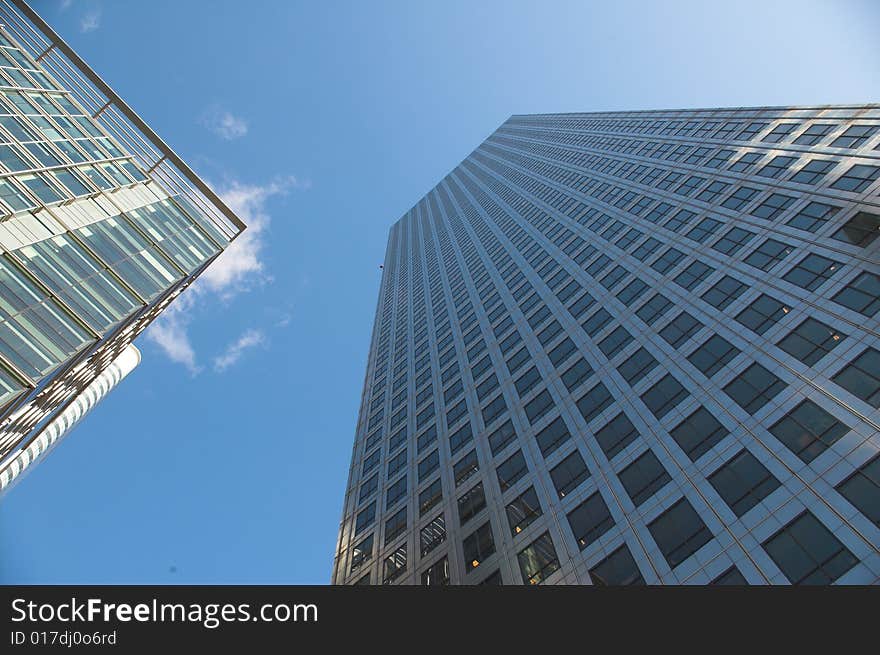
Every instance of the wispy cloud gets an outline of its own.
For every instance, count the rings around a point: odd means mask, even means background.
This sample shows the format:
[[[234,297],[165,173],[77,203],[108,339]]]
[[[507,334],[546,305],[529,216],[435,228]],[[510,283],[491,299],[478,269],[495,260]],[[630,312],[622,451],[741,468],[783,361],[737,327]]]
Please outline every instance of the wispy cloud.
[[[293,188],[307,188],[308,185],[300,183],[295,177],[278,178],[265,185],[252,185],[233,180],[218,188],[218,196],[246,223],[247,228],[203,274],[199,281],[222,298],[227,299],[258,284],[270,281],[262,257],[265,246],[265,239],[271,220],[265,206],[269,198],[286,193]]]
[[[220,355],[214,358],[214,370],[217,372],[222,372],[240,360],[243,355],[247,350],[266,343],[266,339],[265,335],[261,330],[249,329],[242,334],[237,340],[227,346],[226,350]]]
[[[100,26],[102,13],[100,8],[94,8],[85,12],[80,19],[80,32],[87,33],[97,30]]]
[[[60,4],[59,2],[61,12],[62,11],[65,11],[70,8],[73,2],[73,0],[60,0]]]
[[[245,136],[248,132],[248,123],[244,118],[237,116],[217,105],[211,105],[202,114],[199,119],[200,124],[224,140],[234,140]]]
[[[197,294],[193,293],[194,289],[190,288],[182,294],[161,314],[160,318],[150,325],[145,335],[147,339],[155,343],[166,355],[171,361],[181,364],[194,376],[199,374],[201,370],[196,361],[196,354],[188,333],[188,326],[192,319],[191,311],[194,306]]]
[[[271,281],[263,260],[266,234],[272,220],[266,205],[271,197],[283,194],[294,188],[308,188],[308,184],[303,184],[293,177],[277,178],[264,185],[242,183],[234,178],[214,187],[217,193],[244,222],[248,228],[208,268],[189,289],[180,295],[146,331],[145,337],[159,347],[173,362],[181,364],[194,376],[202,372],[203,368],[199,363],[195,347],[192,342],[189,329],[199,308],[217,301],[228,303],[237,295]],[[221,372],[236,362],[248,348],[267,342],[264,332],[253,329],[246,332],[222,353],[213,359],[214,371]]]

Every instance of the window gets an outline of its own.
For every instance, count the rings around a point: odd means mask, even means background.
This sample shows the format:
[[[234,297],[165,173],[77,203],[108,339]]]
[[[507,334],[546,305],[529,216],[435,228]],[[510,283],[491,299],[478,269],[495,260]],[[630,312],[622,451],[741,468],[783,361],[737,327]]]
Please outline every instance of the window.
[[[499,395],[489,403],[486,407],[482,409],[482,415],[485,425],[488,426],[504,413],[506,412],[507,408],[503,395]]]
[[[634,386],[658,365],[657,361],[644,347],[640,347],[637,351],[619,366],[618,370],[630,386]]]
[[[530,355],[527,348],[523,347],[513,355],[510,359],[505,362],[509,372],[512,375],[516,373],[524,364],[530,360]]]
[[[419,483],[439,467],[439,454],[438,450],[435,450],[418,463],[418,475]]]
[[[407,523],[407,508],[403,507],[390,518],[385,521],[385,532],[384,543],[386,545],[405,531]]]
[[[729,256],[733,255],[744,247],[755,235],[755,233],[735,226],[719,239],[716,243],[712,245],[713,249]]]
[[[450,576],[448,558],[449,557],[445,556],[421,573],[421,584],[424,586],[445,586],[450,584]]]
[[[880,527],[880,456],[876,456],[835,487],[848,501],[877,526]]]
[[[757,334],[762,335],[790,311],[790,309],[777,300],[766,295],[762,294],[736,317],[737,321]]]
[[[476,450],[471,450],[470,452],[453,465],[453,473],[456,487],[459,486],[479,471],[479,465]]]
[[[570,338],[566,338],[548,353],[548,357],[557,369],[562,363],[563,363],[576,351],[576,347]]]
[[[481,402],[493,391],[500,386],[497,377],[494,373],[481,382],[476,388],[478,398]]]
[[[561,375],[562,380],[569,392],[573,391],[584,383],[593,373],[592,367],[587,363],[585,359],[580,358],[577,362]]]
[[[858,193],[862,191],[880,177],[880,166],[873,166],[858,164],[853,166],[843,175],[834,182],[831,187],[836,189]]]
[[[696,216],[696,213],[683,209],[678,212],[664,224],[664,227],[675,232],[679,232],[690,220]]]
[[[839,211],[838,207],[818,202],[811,202],[787,222],[787,224],[796,228],[811,232],[815,232],[819,229],[835,214]]]
[[[633,339],[632,335],[622,326],[619,326],[614,330],[597,345],[609,360],[611,359],[628,345]]]
[[[643,577],[627,546],[624,544],[588,572],[594,585],[601,586],[640,586],[645,584]]]
[[[370,534],[370,535],[354,546],[352,550],[351,565],[350,571],[352,572],[359,568],[361,565],[367,562],[372,558],[373,552],[374,534]]]
[[[450,454],[454,455],[460,450],[469,444],[474,438],[474,434],[470,423],[466,423],[450,435],[449,436],[449,448]]]
[[[775,143],[782,141],[785,137],[789,135],[799,127],[800,123],[779,123],[761,140],[762,142]]]
[[[420,516],[431,510],[434,507],[442,500],[442,488],[441,479],[439,478],[419,493],[418,501],[419,503],[419,510]]]
[[[707,278],[715,269],[699,261],[694,261],[677,276],[674,281],[685,289],[691,291]]]
[[[740,571],[734,566],[732,566],[711,582],[709,583],[710,585],[727,586],[744,586],[749,584]]]
[[[737,516],[741,517],[780,486],[779,482],[749,451],[744,449],[710,476],[708,480],[718,493]]]
[[[617,294],[617,298],[626,306],[630,306],[647,291],[648,286],[643,280],[636,278],[625,287]]]
[[[632,423],[624,413],[620,413],[606,425],[595,433],[595,438],[598,443],[609,460],[637,439],[639,435]]]
[[[808,318],[776,344],[783,350],[807,365],[812,366],[839,344],[846,335],[833,329],[829,326],[812,318]]]
[[[671,374],[667,374],[650,389],[641,396],[641,399],[656,418],[660,419],[672,410],[678,403],[690,394],[685,389]]]
[[[550,475],[560,499],[576,488],[590,476],[589,472],[581,455],[578,450],[574,450],[556,466],[550,471]]]
[[[753,168],[756,163],[763,157],[763,154],[758,152],[748,152],[730,166],[728,170],[735,172],[745,172]]]
[[[464,525],[479,512],[486,507],[486,502],[483,484],[480,482],[462,495],[457,502],[459,517],[459,524]]]
[[[837,161],[813,159],[806,163],[791,179],[792,182],[811,185],[815,185],[831,171],[838,163]]]
[[[795,202],[796,198],[777,193],[773,193],[760,205],[753,210],[751,214],[756,217],[767,220],[773,220],[786,210],[790,206]]]
[[[683,498],[651,523],[648,528],[671,568],[675,568],[712,539],[712,535],[702,520],[687,499]]]
[[[650,236],[646,241],[633,251],[633,257],[640,261],[644,261],[661,246],[661,242]]]
[[[536,441],[542,454],[545,458],[570,438],[570,434],[562,418],[558,417],[535,436]]]
[[[872,318],[880,309],[880,276],[871,273],[863,272],[855,278],[845,287],[833,297],[834,302]]]
[[[745,292],[748,287],[744,284],[726,274],[714,285],[702,295],[703,300],[720,310],[724,310],[728,306],[737,298]]]
[[[407,477],[406,474],[387,489],[386,494],[386,510],[393,506],[402,499],[406,497],[407,489]]]
[[[404,468],[407,462],[407,453],[405,449],[388,462],[387,471],[387,478],[391,478]]]
[[[725,339],[717,335],[713,335],[689,356],[688,360],[707,377],[711,377],[737,356],[741,352]]]
[[[774,179],[778,178],[785,174],[793,164],[797,161],[798,157],[784,156],[776,156],[758,171],[757,175]]]
[[[529,584],[539,584],[560,568],[558,558],[549,533],[546,532],[531,544],[518,553],[518,560],[524,583]]]
[[[407,567],[407,553],[406,544],[404,543],[389,556],[384,560],[383,584],[388,584],[392,582],[406,571]]]
[[[503,450],[516,439],[516,433],[512,423],[509,419],[489,436],[489,444],[493,457]]]
[[[880,233],[880,215],[862,211],[856,214],[831,237],[844,243],[861,247],[866,247],[875,240]]]
[[[497,467],[496,471],[498,482],[502,492],[507,490],[528,473],[528,468],[521,450],[519,450]]]
[[[770,428],[768,431],[803,461],[808,464],[830,447],[851,429],[810,400],[804,400]]]
[[[688,456],[694,462],[724,439],[729,433],[707,409],[701,407],[670,431],[670,435]]]
[[[785,388],[786,384],[760,364],[753,363],[723,389],[738,405],[751,414],[754,414]]]
[[[809,512],[805,511],[763,544],[764,548],[786,577],[792,584],[823,585],[832,583],[854,566],[858,561],[853,555],[836,537]]]
[[[869,347],[831,379],[840,386],[875,408],[880,407],[880,351]]]
[[[378,488],[378,473],[375,474],[360,486],[358,502],[360,504],[374,494]]]
[[[662,254],[650,267],[660,273],[664,274],[673,268],[684,257],[684,253],[676,249],[671,247]]]
[[[442,513],[420,530],[420,551],[422,558],[431,552],[446,540],[447,534],[444,515]]]
[[[648,450],[619,473],[618,477],[636,507],[640,505],[652,496],[671,480],[669,474],[652,451]]]
[[[831,147],[848,148],[858,148],[863,144],[878,131],[878,126],[872,125],[860,124],[850,126],[843,134],[838,137],[831,143]]]
[[[747,205],[755,195],[757,195],[759,191],[757,189],[746,187],[740,187],[722,203],[723,207],[736,211]]]
[[[832,124],[822,124],[814,123],[799,136],[795,139],[794,143],[800,145],[814,145],[823,139],[823,137],[833,131],[836,126]]]
[[[463,550],[466,570],[469,572],[476,568],[486,559],[495,553],[495,546],[490,523],[487,521],[473,533],[464,539],[463,544]]]
[[[612,320],[611,314],[601,307],[597,312],[596,312],[582,324],[582,328],[586,331],[589,336],[593,337]]]
[[[586,293],[569,307],[569,311],[575,319],[579,319],[595,302],[595,299],[588,293]]]
[[[524,409],[530,424],[534,425],[538,420],[555,407],[553,400],[549,392],[545,389],[532,400],[524,406]]]
[[[604,534],[614,526],[614,521],[600,493],[596,492],[567,515],[568,521],[580,549],[584,549]]]
[[[378,465],[381,454],[381,449],[377,449],[364,459],[362,471],[362,476],[374,469]]]
[[[687,312],[683,311],[664,328],[660,331],[660,335],[672,346],[677,348],[700,330],[704,325]]]
[[[710,204],[712,203],[729,188],[730,184],[719,181],[713,181],[702,191],[695,197],[699,200]]]
[[[744,259],[745,263],[764,271],[768,271],[786,258],[793,251],[793,247],[769,237],[753,251],[749,256]]]
[[[834,275],[837,270],[841,267],[840,263],[816,254],[809,254],[782,277],[787,281],[810,291],[815,290]]]
[[[521,532],[543,513],[536,493],[534,487],[529,487],[526,491],[508,504],[506,508],[506,512],[512,535],[515,536]]]
[[[612,289],[627,275],[627,270],[621,266],[616,266],[599,282],[609,291]]]
[[[637,316],[648,325],[652,325],[669,310],[672,304],[666,297],[659,293],[657,293],[635,312]]]
[[[419,455],[425,449],[437,440],[437,435],[436,426],[432,425],[429,429],[424,432],[417,437],[417,447]]]
[[[736,137],[737,140],[751,140],[766,127],[767,123],[761,122],[751,122],[743,128],[741,132]]]
[[[735,154],[735,151],[728,149],[721,149],[716,153],[706,162],[705,167],[715,169],[719,168],[729,161],[731,157]]]
[[[693,228],[686,234],[688,238],[697,242],[702,243],[718,230],[722,224],[720,221],[707,217],[703,219]]]
[[[526,394],[537,386],[542,382],[541,376],[536,367],[532,366],[528,371],[518,378],[515,382],[515,387],[520,397],[523,398]]]
[[[576,404],[585,421],[589,423],[592,419],[596,417],[613,402],[613,398],[603,383],[600,382],[583,396],[578,400]]]

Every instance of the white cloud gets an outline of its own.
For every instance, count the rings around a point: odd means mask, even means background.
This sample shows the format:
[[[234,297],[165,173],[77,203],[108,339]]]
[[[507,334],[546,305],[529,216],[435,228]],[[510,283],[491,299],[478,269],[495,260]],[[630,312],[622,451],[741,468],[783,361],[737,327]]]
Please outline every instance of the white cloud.
[[[243,355],[246,350],[266,343],[266,338],[263,332],[259,330],[249,329],[242,334],[237,340],[230,344],[222,354],[214,358],[214,370],[217,372],[222,372],[237,362]]]
[[[62,11],[66,11],[72,4],[73,0],[60,0],[60,10]]]
[[[290,188],[308,188],[308,184],[301,183],[293,177],[277,179],[265,185],[246,184],[234,179],[215,187],[215,191],[248,227],[206,270],[193,285],[178,297],[146,331],[145,337],[154,343],[174,362],[184,365],[193,376],[199,374],[202,370],[188,330],[200,307],[217,300],[228,302],[238,294],[271,281],[262,258],[265,245],[265,237],[271,221],[266,205],[270,197],[286,193]],[[249,330],[213,360],[215,371],[221,372],[236,362],[247,348],[265,343],[265,335],[259,330]]]
[[[80,18],[80,31],[84,33],[95,31],[100,27],[101,15],[101,9],[90,9]]]
[[[192,287],[182,293],[161,315],[158,319],[151,324],[145,334],[146,339],[154,342],[173,362],[184,365],[193,376],[197,375],[201,370],[196,361],[196,355],[187,331],[188,325],[192,319],[192,312],[196,298]]]
[[[285,193],[291,188],[306,188],[292,177],[275,180],[266,185],[250,185],[232,181],[216,189],[219,196],[246,224],[247,228],[201,276],[198,281],[225,300],[251,287],[255,283],[263,283],[269,280],[261,257],[265,245],[264,240],[271,218],[266,210],[266,202],[270,197]]]
[[[224,140],[232,140],[243,137],[248,133],[248,125],[247,121],[216,105],[211,105],[202,115],[199,120],[202,125]]]

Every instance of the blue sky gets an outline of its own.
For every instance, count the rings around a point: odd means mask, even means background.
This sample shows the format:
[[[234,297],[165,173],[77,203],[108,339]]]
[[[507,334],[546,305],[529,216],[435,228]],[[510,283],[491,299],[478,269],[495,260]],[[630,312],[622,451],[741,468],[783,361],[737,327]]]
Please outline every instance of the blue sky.
[[[880,6],[870,1],[733,2],[320,2],[208,0],[170,1],[35,0],[32,5],[167,142],[238,209],[251,226],[246,239],[138,343],[145,356],[140,367],[0,503],[0,583],[327,583],[330,573],[389,226],[512,113],[661,108],[876,102],[880,96]]]

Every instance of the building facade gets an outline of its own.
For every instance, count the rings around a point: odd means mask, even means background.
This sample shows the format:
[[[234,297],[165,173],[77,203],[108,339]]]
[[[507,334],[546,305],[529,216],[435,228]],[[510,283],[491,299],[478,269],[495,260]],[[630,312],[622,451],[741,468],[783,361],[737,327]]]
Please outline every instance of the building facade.
[[[0,492],[46,451],[140,360],[130,342],[229,245],[245,226],[148,126],[22,1],[0,1],[0,332]]]
[[[880,575],[880,105],[693,110],[513,116],[399,220],[390,232],[333,572],[336,584],[872,584]]]

